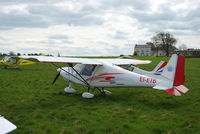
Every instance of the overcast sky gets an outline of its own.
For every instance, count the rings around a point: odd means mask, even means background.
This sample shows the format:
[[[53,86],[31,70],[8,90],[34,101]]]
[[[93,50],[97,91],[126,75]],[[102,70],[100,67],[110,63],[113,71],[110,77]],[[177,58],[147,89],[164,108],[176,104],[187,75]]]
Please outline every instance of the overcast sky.
[[[188,48],[200,48],[200,0],[0,0],[0,53],[7,53],[11,51],[17,53],[46,53],[57,55],[58,51],[62,55],[76,56],[83,55],[95,55],[99,56],[108,55],[133,54],[134,44],[142,44],[151,41],[151,37],[155,35],[156,32],[171,32],[178,41],[176,45],[177,47],[182,44],[186,44]]]

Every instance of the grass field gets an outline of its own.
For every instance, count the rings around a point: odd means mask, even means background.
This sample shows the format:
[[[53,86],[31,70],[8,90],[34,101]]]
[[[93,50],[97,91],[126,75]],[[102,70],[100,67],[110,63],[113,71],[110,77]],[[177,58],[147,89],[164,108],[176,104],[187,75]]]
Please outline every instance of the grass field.
[[[156,90],[149,88],[113,88],[107,89],[113,93],[111,96],[106,96],[100,95],[97,91],[94,99],[84,99],[80,96],[84,90],[82,86],[76,85],[74,88],[78,91],[74,94],[65,94],[63,89],[69,84],[60,77],[52,87],[51,83],[57,73],[56,68],[52,65],[47,63],[43,63],[21,67],[21,70],[8,69],[6,70],[0,70],[0,115],[2,115],[12,122],[17,125],[17,129],[10,134],[69,134],[73,133],[96,134],[108,133],[119,134],[125,133],[144,134],[182,134],[189,133],[200,134],[200,62],[200,58],[191,58],[186,60],[186,64],[185,69],[186,81],[184,85],[191,89],[188,93],[180,97],[171,96],[162,91]],[[147,70],[152,70],[160,60],[164,60],[168,61],[168,58],[162,57],[135,57],[139,59],[148,59],[152,60],[152,63],[148,65],[141,65],[140,67]]]

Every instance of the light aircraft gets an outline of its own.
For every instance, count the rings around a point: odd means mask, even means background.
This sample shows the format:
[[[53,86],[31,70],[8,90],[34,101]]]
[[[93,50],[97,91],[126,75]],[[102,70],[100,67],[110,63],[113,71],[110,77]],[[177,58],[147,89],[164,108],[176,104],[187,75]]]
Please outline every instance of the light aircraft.
[[[125,59],[98,59],[76,58],[55,57],[37,56],[33,56],[29,57],[25,56],[20,56],[20,58],[29,59],[35,59],[39,62],[48,63],[67,63],[69,67],[60,67],[55,65],[60,68],[57,69],[58,73],[53,82],[54,84],[60,74],[64,80],[69,81],[69,86],[63,90],[67,93],[74,93],[76,90],[72,88],[74,83],[80,84],[88,88],[87,92],[84,92],[82,95],[83,98],[93,98],[95,95],[91,93],[91,88],[93,92],[96,89],[100,91],[100,93],[108,95],[113,94],[109,91],[103,88],[118,87],[150,87],[154,89],[162,90],[171,95],[182,96],[180,92],[185,93],[190,90],[183,85],[185,81],[184,69],[185,57],[177,54],[173,54],[168,62],[163,69],[159,76],[152,73],[145,72],[141,73],[136,72],[127,70],[120,67],[117,65],[127,65],[134,64],[132,65],[143,64],[147,64],[151,62],[147,60]],[[73,64],[77,64],[74,67]]]
[[[2,116],[0,114],[0,134],[5,134],[10,132],[16,129],[17,127],[6,119]]]
[[[1,69],[7,69],[7,67],[13,67],[15,69],[19,69],[18,65],[19,66],[26,65],[34,64],[38,63],[38,62],[26,60],[19,58],[15,56],[5,56],[0,62],[3,66],[4,65],[5,66]]]

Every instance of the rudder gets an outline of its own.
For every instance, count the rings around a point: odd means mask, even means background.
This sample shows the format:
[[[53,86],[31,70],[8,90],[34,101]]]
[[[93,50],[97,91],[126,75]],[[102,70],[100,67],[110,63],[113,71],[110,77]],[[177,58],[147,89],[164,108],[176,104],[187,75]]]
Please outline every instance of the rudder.
[[[184,68],[185,64],[185,57],[181,55],[179,55],[178,58],[176,70],[174,81],[174,86],[178,86],[184,84],[185,80],[184,70],[185,66]]]

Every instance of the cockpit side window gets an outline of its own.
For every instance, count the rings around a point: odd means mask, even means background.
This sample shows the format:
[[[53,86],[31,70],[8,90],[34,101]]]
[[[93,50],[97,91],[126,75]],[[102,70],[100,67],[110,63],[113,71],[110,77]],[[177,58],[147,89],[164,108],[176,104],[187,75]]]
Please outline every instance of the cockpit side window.
[[[97,65],[85,65],[85,66],[82,71],[81,74],[82,75],[91,76],[96,66]]]
[[[129,65],[128,70],[132,71],[136,68],[134,66],[130,66]]]
[[[10,63],[12,64],[16,64],[17,62],[17,60],[12,58],[10,58]]]
[[[9,57],[5,57],[4,61],[6,61],[10,64],[16,64],[17,62],[17,60],[13,58]]]
[[[6,56],[1,60],[5,61],[9,61],[10,57]]]
[[[121,67],[127,70],[132,71],[136,68],[132,65],[122,65],[119,67]]]

